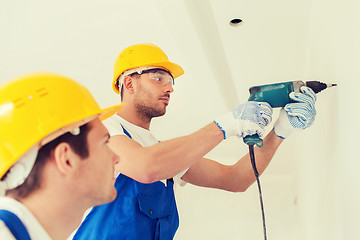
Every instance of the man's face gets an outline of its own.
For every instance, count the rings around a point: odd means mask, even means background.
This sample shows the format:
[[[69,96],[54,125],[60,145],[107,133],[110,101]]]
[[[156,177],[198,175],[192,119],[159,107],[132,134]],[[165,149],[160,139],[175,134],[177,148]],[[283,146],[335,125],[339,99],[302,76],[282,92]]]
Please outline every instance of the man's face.
[[[97,205],[109,202],[115,199],[116,195],[116,190],[114,186],[115,181],[114,174],[114,166],[119,160],[117,156],[108,146],[109,134],[105,127],[98,118],[90,122],[89,124],[91,128],[87,136],[89,155],[88,157],[79,161],[78,175],[77,178],[80,183],[75,184],[80,184],[79,191],[83,193],[82,195],[88,198],[92,205]]]
[[[148,73],[139,76],[135,79],[136,83],[135,85],[135,89],[134,102],[137,107],[138,112],[145,115],[150,118],[164,115],[166,112],[166,107],[168,106],[170,99],[170,95],[174,90],[170,83],[164,84],[158,81],[151,78]]]

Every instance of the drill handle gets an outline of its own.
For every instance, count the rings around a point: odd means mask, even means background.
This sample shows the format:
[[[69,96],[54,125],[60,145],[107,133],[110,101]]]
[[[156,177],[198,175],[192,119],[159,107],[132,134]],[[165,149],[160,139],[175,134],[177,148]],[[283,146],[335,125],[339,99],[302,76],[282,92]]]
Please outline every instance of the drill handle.
[[[243,138],[244,143],[248,145],[257,145],[258,147],[262,147],[263,143],[263,141],[259,136],[258,134],[252,134],[254,135],[249,135]]]

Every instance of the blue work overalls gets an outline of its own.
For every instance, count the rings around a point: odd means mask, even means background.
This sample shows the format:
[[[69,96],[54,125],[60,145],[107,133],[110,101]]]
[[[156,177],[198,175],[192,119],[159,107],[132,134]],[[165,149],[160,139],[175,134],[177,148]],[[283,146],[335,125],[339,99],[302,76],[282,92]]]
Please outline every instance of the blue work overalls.
[[[129,240],[172,240],[179,225],[179,219],[175,199],[172,179],[167,180],[167,186],[163,183],[159,181],[151,184],[144,184],[136,181],[120,173],[116,180],[115,187],[117,191],[117,197],[113,202],[95,207],[89,213],[73,238],[75,240],[108,240],[112,239]],[[124,129],[124,132],[131,138],[130,134]]]

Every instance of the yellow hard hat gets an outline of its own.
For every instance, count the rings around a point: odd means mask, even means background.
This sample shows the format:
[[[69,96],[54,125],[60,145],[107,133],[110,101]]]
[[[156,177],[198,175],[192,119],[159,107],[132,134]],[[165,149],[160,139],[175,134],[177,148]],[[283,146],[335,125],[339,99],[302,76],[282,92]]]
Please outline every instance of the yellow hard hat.
[[[115,62],[113,74],[113,81],[112,86],[114,91],[119,95],[119,88],[117,82],[119,76],[127,70],[140,67],[147,66],[161,67],[167,69],[171,73],[174,78],[181,76],[185,71],[178,65],[174,63],[170,62],[167,56],[160,48],[153,44],[149,43],[144,44],[136,44],[128,47],[123,50],[118,56]]]
[[[31,148],[38,144],[40,147],[61,135],[92,120],[98,116],[102,120],[112,115],[122,108],[122,104],[105,109],[101,109],[90,93],[84,86],[69,78],[57,74],[45,72],[34,72],[16,78],[0,85],[0,179],[10,169],[15,162]]]

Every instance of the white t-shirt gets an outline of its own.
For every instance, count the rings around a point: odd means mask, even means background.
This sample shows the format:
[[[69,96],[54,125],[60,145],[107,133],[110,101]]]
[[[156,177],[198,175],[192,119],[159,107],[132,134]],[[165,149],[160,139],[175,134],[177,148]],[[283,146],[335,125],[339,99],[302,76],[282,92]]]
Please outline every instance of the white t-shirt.
[[[12,198],[6,197],[0,197],[0,209],[8,210],[16,215],[22,222],[25,226],[29,234],[31,239],[47,240],[51,240],[51,238],[31,212],[21,203]],[[15,240],[15,238],[7,227],[4,222],[0,220],[0,240]]]
[[[153,136],[153,134],[148,130],[140,127],[128,122],[116,114],[114,114],[114,115],[107,119],[103,121],[103,123],[106,127],[109,132],[110,136],[121,135],[126,135],[123,130],[122,126],[124,127],[126,131],[128,131],[131,136],[131,138],[137,142],[144,147],[148,147],[160,142]],[[187,169],[182,172],[178,174],[173,178],[175,183],[176,183],[182,186],[186,184],[187,183],[180,178],[185,174],[188,169]],[[161,181],[166,184],[166,179],[165,179]]]

